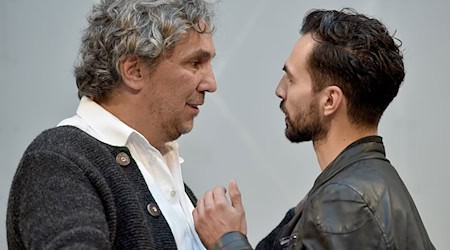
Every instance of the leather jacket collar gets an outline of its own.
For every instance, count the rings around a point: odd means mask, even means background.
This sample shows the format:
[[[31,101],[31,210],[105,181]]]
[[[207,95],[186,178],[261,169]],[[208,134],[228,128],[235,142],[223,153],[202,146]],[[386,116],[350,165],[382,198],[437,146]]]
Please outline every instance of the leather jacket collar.
[[[317,178],[312,189],[310,190],[309,195],[312,195],[320,186],[355,162],[367,159],[372,159],[376,158],[390,162],[385,158],[385,149],[382,141],[382,137],[378,136],[369,136],[360,139],[354,142],[345,148],[325,169]]]

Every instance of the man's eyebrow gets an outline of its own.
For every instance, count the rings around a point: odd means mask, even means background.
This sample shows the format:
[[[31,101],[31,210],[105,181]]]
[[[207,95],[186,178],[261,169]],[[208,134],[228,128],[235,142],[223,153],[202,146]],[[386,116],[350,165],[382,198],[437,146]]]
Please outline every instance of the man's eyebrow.
[[[211,58],[211,59],[215,57],[216,55],[216,53],[212,54],[209,52],[205,50],[201,50],[203,49],[199,50],[198,50],[194,52],[190,55],[190,57],[194,57],[207,58]]]
[[[287,74],[292,75],[290,70],[289,69],[287,65],[284,65],[282,69],[282,70],[286,72]]]

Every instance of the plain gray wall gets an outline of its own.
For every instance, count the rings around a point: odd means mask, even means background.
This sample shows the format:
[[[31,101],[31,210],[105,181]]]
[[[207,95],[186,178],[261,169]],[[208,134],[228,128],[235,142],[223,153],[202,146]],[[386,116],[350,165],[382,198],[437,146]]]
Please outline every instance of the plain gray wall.
[[[450,50],[450,17],[446,14],[450,9],[450,2],[435,0],[431,1],[413,0],[344,1],[326,0],[307,1],[291,0],[278,1],[264,0],[223,0],[218,6],[217,30],[215,37],[217,56],[213,64],[218,84],[218,91],[207,98],[193,131],[180,139],[181,153],[184,159],[183,170],[185,180],[199,196],[215,185],[226,185],[229,179],[236,178],[240,186],[247,213],[250,240],[254,245],[277,224],[288,208],[294,206],[306,193],[319,173],[319,169],[311,143],[291,144],[284,137],[284,116],[279,109],[279,100],[273,93],[282,73],[282,66],[292,47],[299,37],[298,30],[305,12],[312,8],[339,9],[343,7],[352,7],[359,11],[381,19],[403,42],[407,76],[399,94],[382,118],[380,132],[384,138],[388,157],[395,166],[409,188],[436,249],[450,249],[447,229],[450,222],[450,209],[447,155],[450,138],[450,113],[447,107],[450,90],[448,81]],[[64,0],[25,1],[21,0],[0,0],[0,73],[1,81],[0,120],[2,174],[0,178],[0,249],[6,249],[5,215],[10,184],[20,158],[26,147],[39,132],[74,114],[78,102],[72,70],[78,51],[81,31],[86,25],[85,18],[94,1]]]

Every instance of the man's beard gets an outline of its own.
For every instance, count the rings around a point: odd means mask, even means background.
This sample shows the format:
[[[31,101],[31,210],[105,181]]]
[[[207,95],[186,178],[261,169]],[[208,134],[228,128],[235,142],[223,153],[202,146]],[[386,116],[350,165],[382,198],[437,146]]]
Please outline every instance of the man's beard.
[[[317,102],[312,102],[309,108],[306,112],[302,110],[298,111],[294,117],[289,116],[286,109],[283,101],[280,105],[281,110],[286,114],[286,124],[285,135],[291,142],[296,143],[310,141],[316,141],[321,139],[326,136],[328,131],[328,127],[321,118],[319,114],[319,110]]]

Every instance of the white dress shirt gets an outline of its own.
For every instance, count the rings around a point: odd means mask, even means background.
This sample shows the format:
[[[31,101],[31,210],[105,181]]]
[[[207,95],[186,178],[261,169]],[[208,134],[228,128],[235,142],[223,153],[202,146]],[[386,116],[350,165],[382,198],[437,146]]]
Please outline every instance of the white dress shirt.
[[[82,96],[75,116],[66,119],[60,122],[58,126],[70,125],[78,128],[100,141],[107,144],[120,147],[124,146],[128,148],[133,158],[136,162],[145,180],[148,187],[170,227],[176,242],[178,249],[185,249],[190,250],[205,249],[200,240],[195,230],[192,215],[194,207],[191,202],[185,191],[180,164],[183,160],[178,156],[178,144],[174,141],[166,144],[169,151],[164,156],[154,147],[140,133],[128,126],[88,97]]]

